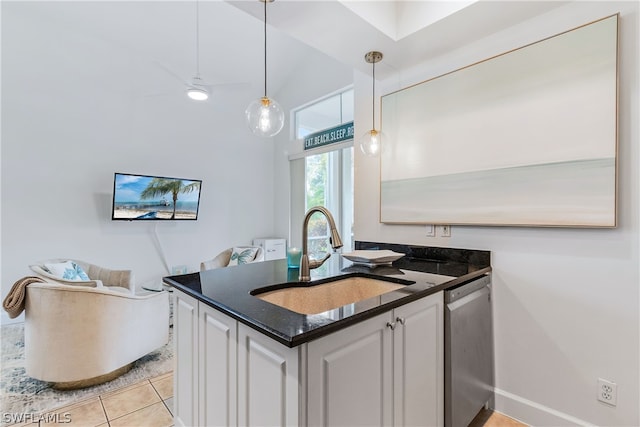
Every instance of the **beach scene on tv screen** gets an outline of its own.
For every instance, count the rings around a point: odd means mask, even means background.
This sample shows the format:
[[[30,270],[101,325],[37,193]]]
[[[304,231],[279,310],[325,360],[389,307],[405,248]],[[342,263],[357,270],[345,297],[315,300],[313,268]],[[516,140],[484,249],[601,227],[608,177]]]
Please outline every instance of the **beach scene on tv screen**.
[[[132,175],[122,174],[115,174],[113,213],[113,219],[189,219],[196,220],[197,216],[201,182],[181,179]]]

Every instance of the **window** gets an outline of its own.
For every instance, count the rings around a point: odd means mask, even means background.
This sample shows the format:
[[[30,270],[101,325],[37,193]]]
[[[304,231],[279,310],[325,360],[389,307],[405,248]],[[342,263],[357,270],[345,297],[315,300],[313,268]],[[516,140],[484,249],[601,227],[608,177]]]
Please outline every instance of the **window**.
[[[324,206],[333,214],[345,248],[351,248],[353,232],[353,146],[320,154],[305,157],[305,211],[314,206]],[[320,214],[315,214],[310,218],[308,237],[309,253],[317,256],[332,251],[329,242],[329,231],[327,222],[324,216]]]
[[[296,139],[302,139],[309,134],[318,131],[352,121],[354,116],[354,93],[352,88],[348,90],[308,105],[297,110],[294,115],[295,125],[295,133]]]
[[[346,250],[352,247],[353,233],[353,140],[344,144],[338,144],[333,150],[331,146],[326,146],[321,150],[309,150],[303,159],[293,160],[291,166],[292,188],[292,241],[297,234],[296,229],[301,229],[304,214],[300,215],[301,207],[305,212],[312,207],[318,205],[326,207],[333,215]],[[294,113],[295,133],[296,139],[300,140],[311,133],[352,121],[354,112],[353,97],[353,90],[349,89],[300,108]],[[309,254],[314,258],[320,258],[326,253],[332,251],[329,241],[329,232],[326,220],[322,214],[314,214],[309,222],[308,243]],[[304,187],[297,181],[304,179]],[[294,164],[294,162],[303,162],[303,164]],[[297,203],[299,208],[295,209]]]

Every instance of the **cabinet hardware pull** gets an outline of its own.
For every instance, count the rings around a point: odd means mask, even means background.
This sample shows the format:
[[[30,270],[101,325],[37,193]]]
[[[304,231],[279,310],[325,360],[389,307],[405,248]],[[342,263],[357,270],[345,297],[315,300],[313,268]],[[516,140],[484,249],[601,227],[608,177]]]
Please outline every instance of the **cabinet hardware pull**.
[[[405,318],[399,317],[397,317],[396,320],[398,322],[402,325],[405,325]]]
[[[394,330],[396,326],[396,323],[394,322],[387,322],[386,326],[390,328],[392,330]]]

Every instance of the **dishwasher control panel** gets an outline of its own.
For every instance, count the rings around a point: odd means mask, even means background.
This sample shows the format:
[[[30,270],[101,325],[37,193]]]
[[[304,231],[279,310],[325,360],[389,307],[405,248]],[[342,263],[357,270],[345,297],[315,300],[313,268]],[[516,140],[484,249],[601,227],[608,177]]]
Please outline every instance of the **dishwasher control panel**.
[[[447,289],[445,292],[445,303],[449,303],[455,301],[480,289],[490,284],[491,280],[490,274],[485,276],[474,280],[470,282],[463,283],[459,285],[454,288]]]

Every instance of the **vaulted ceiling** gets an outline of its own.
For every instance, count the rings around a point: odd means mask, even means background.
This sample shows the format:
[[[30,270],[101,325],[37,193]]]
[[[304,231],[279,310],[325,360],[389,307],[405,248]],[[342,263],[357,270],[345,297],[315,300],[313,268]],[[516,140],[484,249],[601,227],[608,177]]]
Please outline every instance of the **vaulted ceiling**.
[[[263,3],[257,0],[228,1],[199,0],[199,16],[194,1],[142,1],[2,2],[2,20],[16,18],[34,20],[45,33],[53,28],[81,37],[87,46],[96,43],[111,46],[127,53],[132,69],[139,68],[139,73],[131,72],[132,85],[149,94],[183,90],[184,83],[195,75],[197,62],[203,78],[220,90],[241,91],[250,98],[261,95],[263,88]],[[384,62],[376,70],[382,79],[399,70],[458,48],[490,34],[544,13],[567,2],[517,1],[351,1],[277,0],[268,4],[269,93],[273,94],[286,85],[289,77],[312,55],[326,55],[344,65],[370,73],[370,65],[364,61],[364,54],[372,49],[384,52]],[[198,34],[200,55],[196,58],[196,38]],[[196,30],[197,15],[199,19],[199,34]]]

